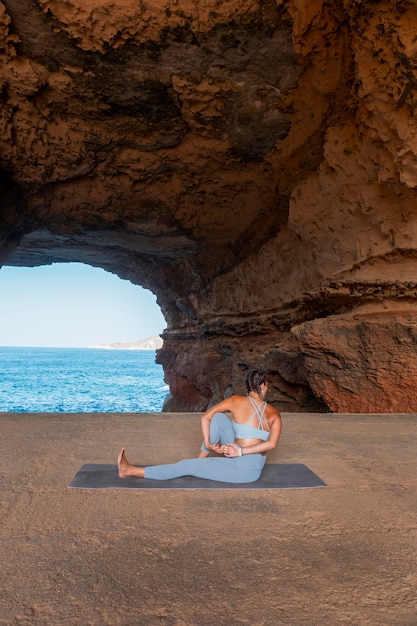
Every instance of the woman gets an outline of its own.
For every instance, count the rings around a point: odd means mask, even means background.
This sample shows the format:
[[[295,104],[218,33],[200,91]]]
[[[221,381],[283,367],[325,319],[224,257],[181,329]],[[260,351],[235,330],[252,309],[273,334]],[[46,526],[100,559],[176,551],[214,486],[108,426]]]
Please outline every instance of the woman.
[[[131,476],[157,480],[163,480],[186,476],[192,476],[224,482],[237,483],[249,483],[259,479],[266,460],[266,453],[276,447],[281,433],[282,423],[280,412],[264,401],[268,388],[265,374],[259,370],[253,370],[248,373],[245,382],[248,396],[234,395],[222,401],[204,413],[201,418],[203,441],[198,458],[188,459],[172,464],[141,467],[130,464],[125,456],[123,447],[119,454],[118,461],[119,478],[125,478]],[[225,415],[224,411],[230,412],[233,417],[233,422]],[[220,456],[208,456],[211,451]]]

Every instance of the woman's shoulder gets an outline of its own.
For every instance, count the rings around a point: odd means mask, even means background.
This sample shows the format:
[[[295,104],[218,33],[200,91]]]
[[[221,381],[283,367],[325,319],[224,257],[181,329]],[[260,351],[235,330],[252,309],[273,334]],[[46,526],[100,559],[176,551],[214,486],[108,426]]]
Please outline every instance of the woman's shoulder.
[[[244,399],[244,396],[238,395],[237,393],[226,398],[225,399],[221,404],[227,404],[231,407],[235,407],[242,403]]]
[[[234,394],[227,397],[226,400],[235,401],[239,402],[244,400],[247,399],[247,396],[245,396],[238,394]]]
[[[230,396],[229,396],[214,406],[211,410],[228,411],[232,411],[237,409],[245,400],[245,396],[235,394]]]
[[[267,404],[265,413],[269,421],[270,420],[277,420],[275,419],[281,420],[281,414],[279,410],[272,405],[271,404]]]

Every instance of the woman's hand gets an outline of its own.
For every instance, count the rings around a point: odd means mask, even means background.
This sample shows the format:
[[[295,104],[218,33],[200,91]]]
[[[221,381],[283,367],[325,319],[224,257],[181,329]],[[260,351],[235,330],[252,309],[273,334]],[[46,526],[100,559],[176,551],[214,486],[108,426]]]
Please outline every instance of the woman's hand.
[[[233,443],[231,443],[224,446],[224,456],[232,458],[242,456],[243,454],[243,450],[241,446],[237,444]]]
[[[227,457],[231,458],[238,457],[243,455],[242,448],[240,445],[233,443],[222,445],[218,443],[213,444],[204,444],[207,450],[214,452],[218,454],[222,454]]]

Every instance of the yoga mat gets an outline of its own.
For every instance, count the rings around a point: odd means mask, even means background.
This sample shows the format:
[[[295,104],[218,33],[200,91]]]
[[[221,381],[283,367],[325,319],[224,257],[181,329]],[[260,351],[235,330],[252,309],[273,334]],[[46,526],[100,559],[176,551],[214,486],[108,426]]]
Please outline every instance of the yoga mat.
[[[70,483],[69,487],[83,489],[218,489],[244,489],[248,490],[263,489],[293,489],[319,487],[326,487],[325,483],[304,464],[296,463],[288,464],[266,464],[259,480],[255,482],[240,484],[219,482],[190,476],[161,481],[132,477],[121,479],[117,475],[117,465],[109,464],[86,464],[82,466]]]

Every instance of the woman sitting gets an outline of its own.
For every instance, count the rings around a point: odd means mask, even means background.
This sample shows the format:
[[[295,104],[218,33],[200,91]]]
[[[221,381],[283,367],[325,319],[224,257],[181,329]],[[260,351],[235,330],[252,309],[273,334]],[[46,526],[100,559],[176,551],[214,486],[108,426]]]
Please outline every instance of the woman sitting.
[[[220,402],[204,413],[201,418],[203,441],[198,458],[186,459],[176,463],[150,466],[134,466],[126,460],[124,448],[120,451],[118,459],[119,478],[136,477],[157,480],[164,480],[186,476],[192,476],[217,481],[233,483],[250,483],[259,479],[266,460],[266,453],[276,448],[282,429],[282,420],[278,410],[266,403],[265,398],[268,387],[265,375],[261,370],[253,370],[248,373],[245,382],[248,396],[234,395]],[[231,421],[224,411],[230,412],[233,418]],[[214,453],[218,456],[209,456],[210,452]]]

